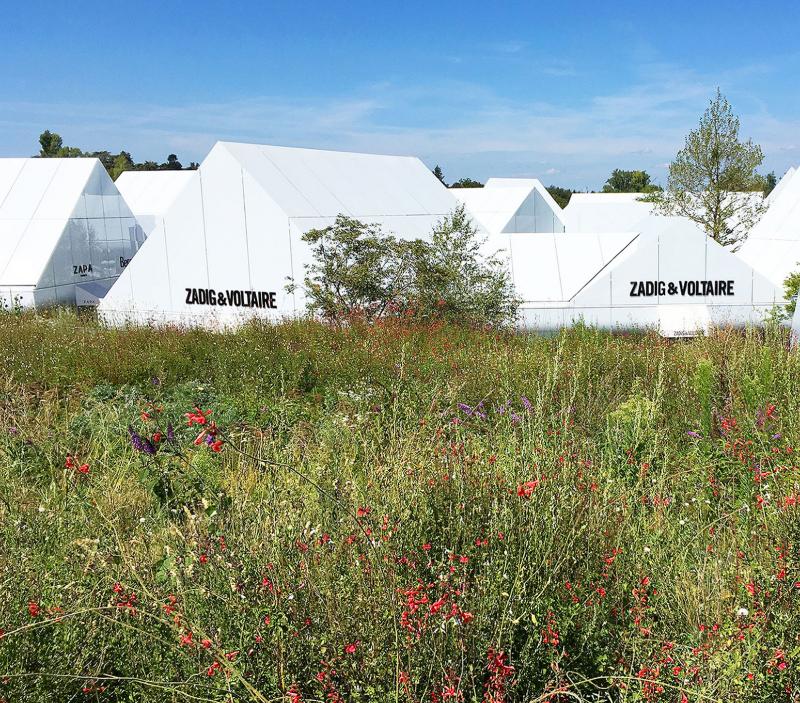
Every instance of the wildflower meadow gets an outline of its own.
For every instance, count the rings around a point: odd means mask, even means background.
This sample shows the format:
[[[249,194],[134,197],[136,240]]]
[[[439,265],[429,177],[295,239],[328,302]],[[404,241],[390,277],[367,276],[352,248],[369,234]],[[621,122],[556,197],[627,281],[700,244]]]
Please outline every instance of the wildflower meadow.
[[[800,358],[783,330],[721,331],[691,340],[671,342],[649,334],[613,335],[579,327],[550,337],[388,321],[340,328],[302,321],[222,333],[171,329],[105,329],[90,319],[62,312],[0,315],[0,702],[157,701],[484,703],[595,701],[800,701]]]

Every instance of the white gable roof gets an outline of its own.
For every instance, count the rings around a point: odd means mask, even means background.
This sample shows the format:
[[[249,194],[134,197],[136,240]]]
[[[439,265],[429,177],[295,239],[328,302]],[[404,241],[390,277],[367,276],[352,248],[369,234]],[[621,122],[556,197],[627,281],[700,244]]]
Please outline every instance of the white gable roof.
[[[770,201],[768,209],[751,231],[747,240],[737,253],[742,259],[780,286],[787,276],[794,271],[800,269],[800,170],[780,181],[781,188],[776,197]]]
[[[128,171],[121,174],[114,183],[147,235],[150,234],[180,192],[197,175],[195,170],[161,170],[159,171]]]
[[[456,204],[452,196],[421,161],[414,157],[380,155],[226,142],[219,142],[214,149],[226,149],[255,180],[258,184],[289,217],[333,217],[343,212],[357,218],[388,216],[402,216],[439,215],[450,212]]]
[[[766,198],[767,203],[770,204],[779,196],[782,191],[792,179],[796,171],[796,167],[790,167],[778,182],[775,187]]]
[[[471,216],[491,234],[514,232],[564,232],[561,209],[538,179],[490,178],[483,188],[451,188],[450,192],[463,204]]]

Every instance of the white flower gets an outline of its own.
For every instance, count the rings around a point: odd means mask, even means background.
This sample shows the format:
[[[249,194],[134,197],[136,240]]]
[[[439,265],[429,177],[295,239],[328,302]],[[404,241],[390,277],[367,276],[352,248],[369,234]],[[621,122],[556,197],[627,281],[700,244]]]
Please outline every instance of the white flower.
[[[749,616],[749,612],[747,608],[743,607],[742,607],[738,609],[736,614],[738,618],[744,619],[748,617]]]

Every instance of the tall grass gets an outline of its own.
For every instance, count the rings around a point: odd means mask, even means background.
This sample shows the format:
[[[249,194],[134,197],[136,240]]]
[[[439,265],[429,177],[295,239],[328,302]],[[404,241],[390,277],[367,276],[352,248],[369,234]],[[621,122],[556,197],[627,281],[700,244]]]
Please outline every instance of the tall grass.
[[[694,700],[798,701],[800,683],[800,478],[793,448],[800,443],[798,414],[800,362],[781,331],[732,333],[675,343],[649,335],[616,336],[579,328],[550,338],[393,324],[335,330],[308,322],[246,327],[235,333],[144,329],[109,330],[72,314],[0,316],[0,675],[0,701],[443,701]],[[193,439],[214,420],[219,451]],[[186,426],[194,407],[212,411],[203,425]],[[155,454],[137,450],[129,431],[156,447]]]

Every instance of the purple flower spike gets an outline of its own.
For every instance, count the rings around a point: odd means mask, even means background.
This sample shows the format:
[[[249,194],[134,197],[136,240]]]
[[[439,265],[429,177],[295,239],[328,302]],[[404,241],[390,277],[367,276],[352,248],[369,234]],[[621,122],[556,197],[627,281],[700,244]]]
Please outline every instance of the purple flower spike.
[[[526,396],[522,396],[521,401],[523,406],[528,413],[532,412],[533,406],[531,402]]]
[[[688,431],[687,434],[689,437],[697,439],[701,438],[701,436],[698,432],[692,431]]]
[[[473,414],[473,410],[469,405],[462,403],[458,403],[458,408],[468,416],[472,416]]]
[[[173,442],[175,441],[175,437],[174,428],[172,424],[173,423],[169,423],[167,427],[167,437],[168,441]]]
[[[777,434],[772,435],[771,439],[776,440],[781,439],[782,435],[779,433],[775,433]]]

